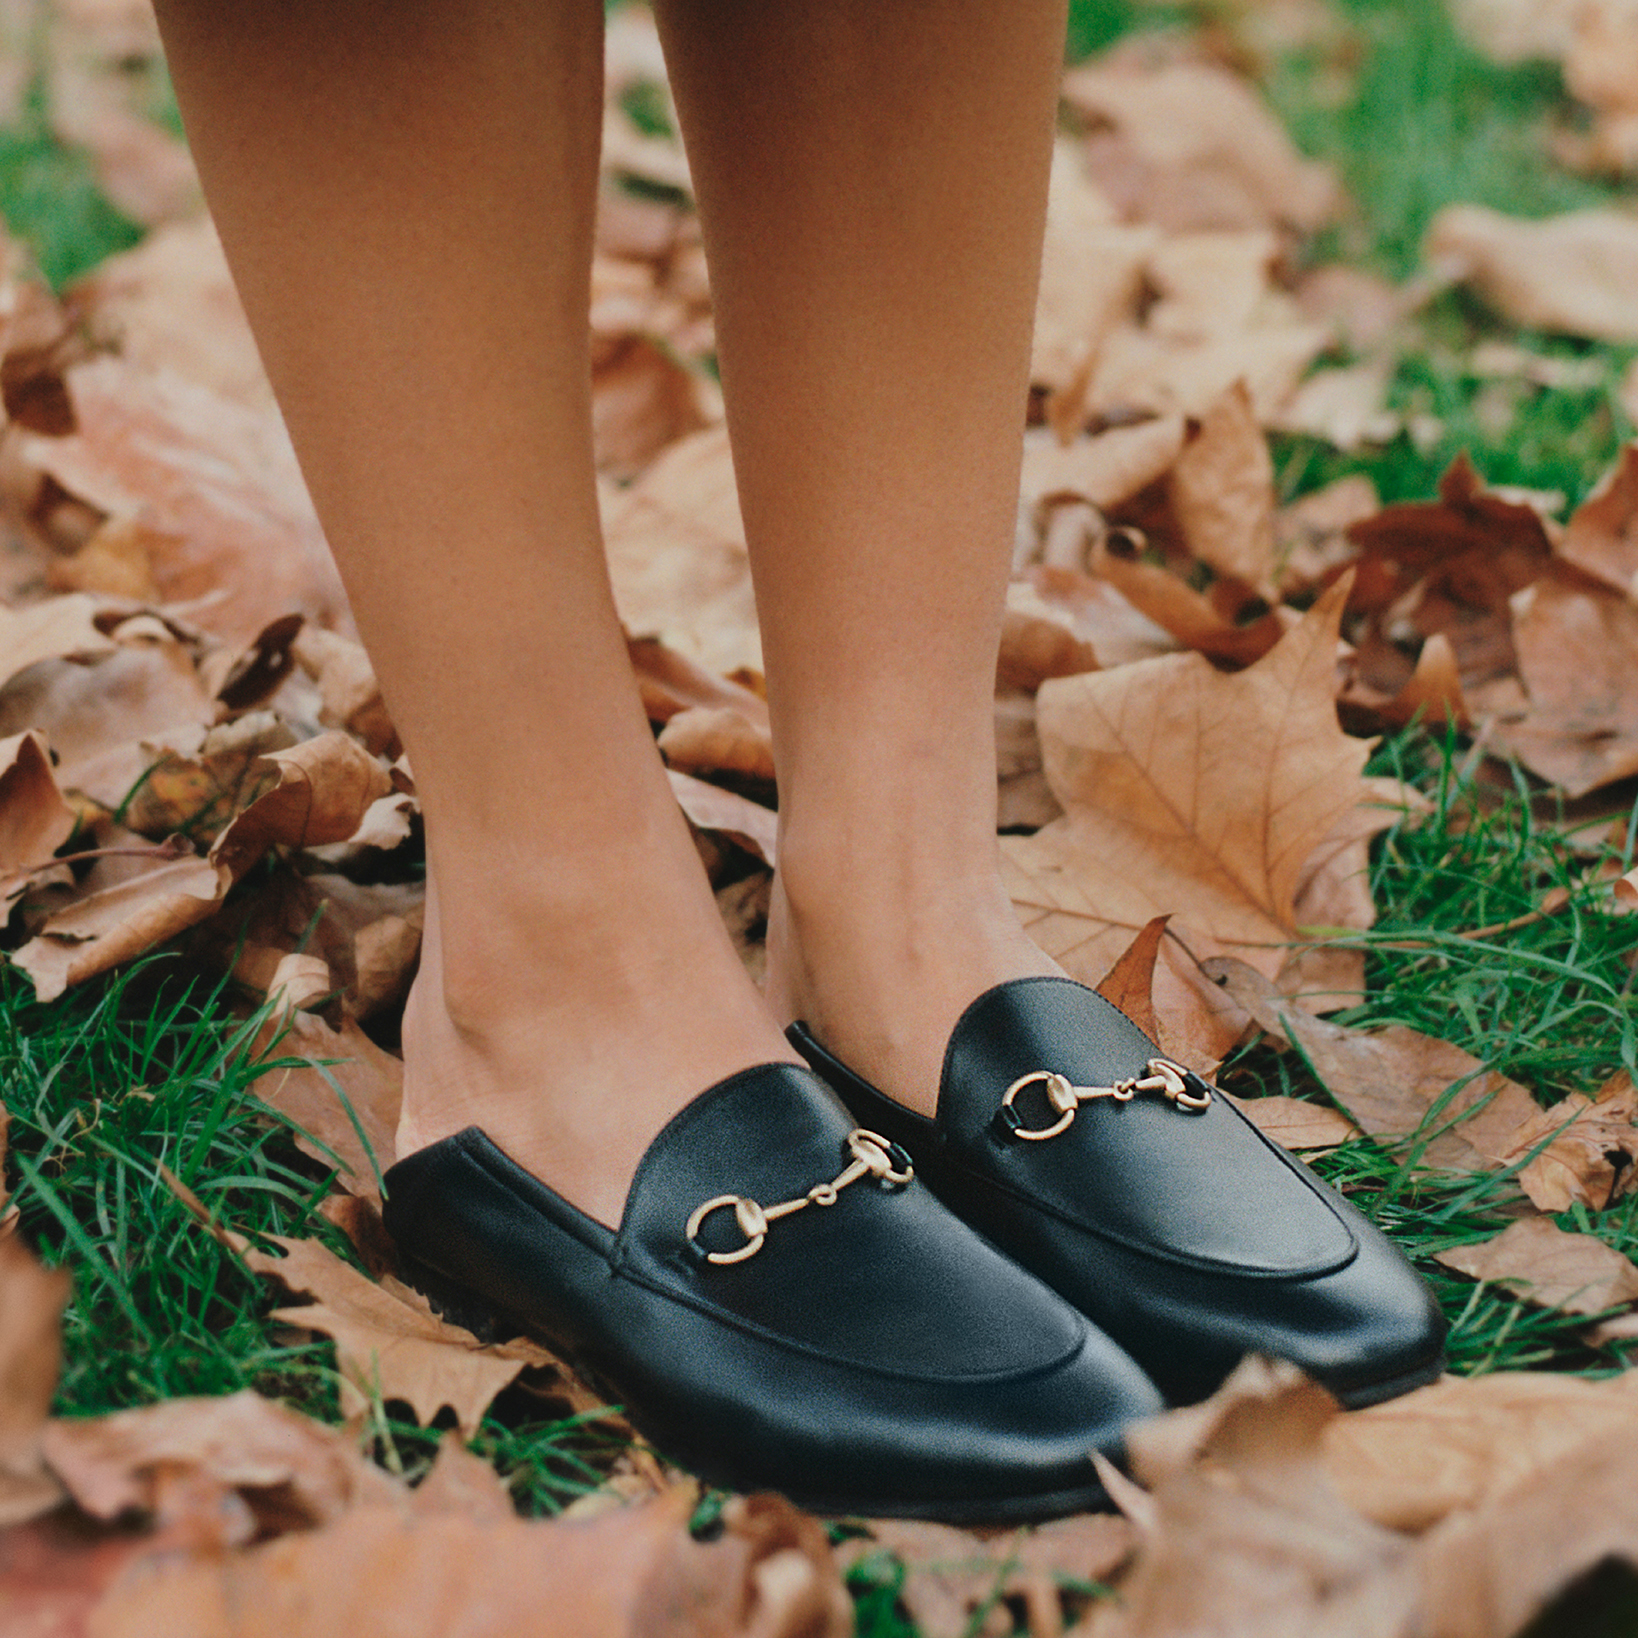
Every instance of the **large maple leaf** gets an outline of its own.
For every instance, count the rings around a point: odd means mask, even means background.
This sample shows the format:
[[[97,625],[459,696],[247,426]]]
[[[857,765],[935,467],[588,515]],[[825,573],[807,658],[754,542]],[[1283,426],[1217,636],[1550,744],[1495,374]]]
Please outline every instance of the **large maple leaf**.
[[[1312,855],[1373,790],[1360,774],[1370,745],[1340,732],[1333,701],[1337,636],[1348,583],[1336,584],[1266,657],[1237,675],[1223,675],[1197,654],[1178,654],[1048,683],[1040,691],[1038,720],[1047,778],[1065,813],[1034,836],[1003,839],[1009,889],[1033,937],[1076,976],[1093,984],[1153,917],[1171,914],[1171,929],[1198,958],[1228,950],[1273,978],[1285,964],[1297,939],[1299,897]]]

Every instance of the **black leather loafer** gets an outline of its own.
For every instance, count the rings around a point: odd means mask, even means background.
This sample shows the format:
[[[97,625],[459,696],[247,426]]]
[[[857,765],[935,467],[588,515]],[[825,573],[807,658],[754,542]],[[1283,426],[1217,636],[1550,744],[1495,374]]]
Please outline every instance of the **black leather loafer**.
[[[686,1106],[655,1139],[636,1173],[618,1233],[584,1215],[517,1165],[475,1126],[403,1159],[386,1174],[385,1219],[413,1280],[464,1324],[492,1316],[497,1333],[534,1335],[603,1384],[663,1454],[726,1488],[780,1490],[814,1511],[1008,1521],[1082,1509],[1103,1500],[1089,1453],[1119,1454],[1124,1425],[1160,1409],[1159,1395],[1134,1363],[1069,1305],[998,1252],[910,1177],[910,1159],[884,1139],[859,1131],[817,1077],[794,1065],[762,1065],[726,1079]]]
[[[835,1059],[798,1023],[788,1031],[791,1041],[840,1094],[858,1120],[903,1146],[932,1191],[1030,1271],[1044,1279],[1127,1350],[1175,1404],[1205,1397],[1250,1350],[1292,1360],[1351,1407],[1387,1399],[1433,1379],[1443,1370],[1444,1322],[1431,1295],[1405,1259],[1360,1213],[1277,1146],[1196,1075],[1168,1061],[1126,1015],[1078,982],[1049,976],[1007,982],[981,995],[960,1019],[948,1046],[934,1121],[894,1103]]]

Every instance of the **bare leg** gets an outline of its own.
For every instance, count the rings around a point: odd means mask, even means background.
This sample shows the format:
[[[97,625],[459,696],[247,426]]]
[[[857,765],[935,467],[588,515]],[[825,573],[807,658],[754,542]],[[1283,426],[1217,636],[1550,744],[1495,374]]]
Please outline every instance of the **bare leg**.
[[[963,1007],[993,982],[1056,969],[1022,933],[996,875],[992,683],[1016,501],[1029,346],[1064,21],[1062,0],[894,0],[661,0],[662,25],[710,252],[724,385],[761,612],[781,788],[781,873],[770,937],[769,999],[782,1018],[806,1017],[820,1039],[902,1101],[931,1109],[948,1034]]]
[[[517,1159],[605,1222],[617,1222],[635,1160],[667,1116],[707,1085],[746,1064],[791,1056],[734,956],[656,757],[629,674],[601,554],[591,454],[586,310],[601,108],[601,6],[583,0],[160,0],[167,52],[205,185],[270,374],[414,769],[426,812],[431,890],[425,953],[405,1020],[404,1152],[476,1122]]]

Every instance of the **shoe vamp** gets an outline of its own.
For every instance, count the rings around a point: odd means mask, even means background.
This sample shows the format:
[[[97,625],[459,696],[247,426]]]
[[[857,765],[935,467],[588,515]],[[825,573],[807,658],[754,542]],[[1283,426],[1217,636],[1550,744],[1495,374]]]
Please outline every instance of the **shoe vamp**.
[[[849,1165],[851,1119],[832,1093],[806,1069],[769,1064],[720,1084],[677,1117],[651,1146],[634,1181],[615,1256],[617,1270],[741,1328],[809,1353],[896,1374],[947,1378],[997,1375],[1049,1368],[1081,1345],[1084,1324],[1059,1298],[996,1251],[914,1180],[900,1188],[863,1175],[837,1189],[832,1204],[811,1203],[769,1221],[759,1249],[739,1262],[711,1262],[706,1252],[732,1253],[748,1244],[730,1206],[709,1213],[691,1243],[686,1226],[700,1206],[729,1196],[753,1200],[764,1210],[804,1199],[815,1185],[835,1182]]]
[[[956,1162],[1057,1218],[1156,1255],[1193,1264],[1288,1276],[1336,1267],[1355,1254],[1356,1240],[1323,1188],[1219,1096],[1202,1112],[1188,1112],[1156,1093],[1081,1102],[1067,1128],[1050,1139],[1031,1141],[997,1128],[994,1115],[1011,1083],[1038,1070],[1057,1071],[1078,1086],[1103,1086],[1143,1073],[1158,1048],[1119,1011],[1079,985],[1053,980],[1000,994],[990,1016],[969,1015],[952,1047],[940,1104],[940,1120]]]
[[[787,1349],[888,1375],[938,1381],[1043,1373],[1062,1363],[1083,1345],[1083,1323],[1061,1300],[963,1224],[918,1183],[898,1193],[848,1191],[830,1208],[812,1209],[775,1223],[759,1253],[743,1262],[716,1265],[684,1247],[633,1246],[622,1272],[718,1321]]]

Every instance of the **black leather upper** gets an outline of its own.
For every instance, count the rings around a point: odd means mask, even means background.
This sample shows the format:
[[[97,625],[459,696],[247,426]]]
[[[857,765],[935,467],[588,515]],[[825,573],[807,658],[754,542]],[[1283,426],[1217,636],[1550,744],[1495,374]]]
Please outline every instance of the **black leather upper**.
[[[604,1379],[660,1449],[723,1484],[784,1489],[818,1507],[999,1516],[1041,1510],[1046,1497],[1081,1506],[1097,1492],[1089,1450],[1118,1451],[1123,1425],[1156,1409],[1159,1397],[1136,1366],[1069,1306],[958,1220],[918,1181],[896,1189],[867,1178],[844,1189],[831,1207],[812,1206],[770,1224],[762,1250],[742,1263],[710,1264],[684,1234],[691,1212],[715,1195],[737,1194],[771,1206],[835,1178],[847,1162],[848,1114],[813,1074],[792,1065],[763,1065],[729,1078],[696,1098],[657,1136],[636,1173],[617,1234],[585,1216],[514,1163],[475,1127],[400,1161],[386,1176],[386,1224],[410,1265],[429,1269]],[[743,1243],[727,1211],[710,1218],[700,1238],[724,1250]]]
[[[1263,1135],[1223,1096],[1194,1114],[1154,1094],[1081,1104],[1067,1130],[1045,1141],[1023,1140],[996,1117],[1006,1088],[1033,1070],[1057,1071],[1079,1085],[1107,1085],[1142,1072],[1159,1050],[1124,1014],[1081,984],[1050,977],[1011,981],[980,995],[959,1021],[946,1052],[935,1121],[928,1121],[883,1096],[824,1050],[800,1024],[790,1038],[838,1090],[860,1120],[905,1146],[940,1197],[1029,1269],[1044,1278],[1132,1353],[1171,1399],[1188,1400],[1209,1392],[1248,1350],[1293,1359],[1340,1394],[1364,1401],[1381,1385],[1437,1370],[1445,1327],[1431,1296],[1405,1260],[1362,1215]],[[1031,1127],[1050,1122],[1049,1112],[1025,1114]],[[1191,1075],[1192,1091],[1209,1090]]]

